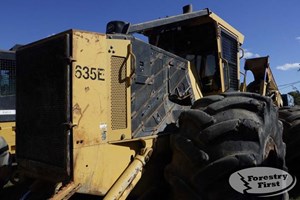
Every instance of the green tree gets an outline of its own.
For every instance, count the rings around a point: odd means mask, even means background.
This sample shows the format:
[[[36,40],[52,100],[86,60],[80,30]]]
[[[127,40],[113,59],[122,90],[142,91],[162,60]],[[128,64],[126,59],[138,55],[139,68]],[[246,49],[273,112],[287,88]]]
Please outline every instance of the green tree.
[[[300,105],[300,94],[299,90],[294,91],[288,93],[294,97],[294,101],[295,105]]]

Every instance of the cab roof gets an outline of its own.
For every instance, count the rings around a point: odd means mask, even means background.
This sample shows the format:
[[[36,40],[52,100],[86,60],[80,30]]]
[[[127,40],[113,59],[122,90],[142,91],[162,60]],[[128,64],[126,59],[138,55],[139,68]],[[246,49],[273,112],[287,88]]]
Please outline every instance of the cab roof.
[[[237,30],[228,23],[222,19],[217,15],[207,8],[202,10],[198,11],[181,14],[164,18],[150,21],[137,24],[130,25],[129,28],[128,32],[131,33],[139,33],[143,34],[147,36],[151,34],[152,32],[153,31],[159,28],[163,28],[164,26],[171,27],[179,27],[186,24],[193,23],[199,23],[204,22],[211,21],[215,22],[218,26],[220,26],[228,32],[235,36],[240,44],[242,44],[244,40],[244,35]]]

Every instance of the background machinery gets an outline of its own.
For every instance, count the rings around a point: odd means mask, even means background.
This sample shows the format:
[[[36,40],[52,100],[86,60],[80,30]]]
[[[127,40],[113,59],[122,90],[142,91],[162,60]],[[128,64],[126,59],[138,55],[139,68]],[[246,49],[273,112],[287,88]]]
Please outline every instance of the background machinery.
[[[89,194],[101,196],[105,199],[201,199],[231,199],[244,197],[229,187],[228,180],[229,175],[239,169],[254,166],[270,166],[285,169],[285,148],[282,138],[282,124],[278,121],[277,110],[271,99],[260,94],[240,92],[240,82],[239,49],[244,39],[243,35],[208,9],[192,12],[190,7],[185,7],[183,14],[134,25],[118,21],[108,22],[106,34],[75,30],[69,30],[22,47],[17,50],[17,135],[16,139],[18,170],[25,178],[35,180],[28,190],[18,196],[23,198],[42,199],[50,196],[54,199],[68,199],[75,193]],[[149,44],[133,36],[137,33],[143,34],[149,38]]]
[[[279,119],[283,124],[283,139],[286,145],[286,165],[288,166],[289,172],[295,176],[299,179],[300,177],[300,165],[299,167],[300,156],[297,149],[299,145],[300,140],[299,136],[300,126],[300,107],[294,104],[294,98],[289,94],[280,94],[278,87],[276,83],[269,65],[268,56],[258,58],[246,59],[245,63],[245,67],[244,82],[241,86],[241,91],[245,91],[257,93],[261,95],[271,97],[274,103],[278,108]],[[290,197],[298,197],[300,193],[299,192],[300,186],[298,182],[295,188],[290,191]],[[253,74],[254,80],[246,86],[246,74],[249,69]]]
[[[0,187],[2,187],[9,179],[13,170],[12,169],[12,165],[15,164],[15,116],[16,112],[15,108],[16,80],[16,70],[15,47],[7,51],[0,50],[0,154],[1,158],[0,167]]]

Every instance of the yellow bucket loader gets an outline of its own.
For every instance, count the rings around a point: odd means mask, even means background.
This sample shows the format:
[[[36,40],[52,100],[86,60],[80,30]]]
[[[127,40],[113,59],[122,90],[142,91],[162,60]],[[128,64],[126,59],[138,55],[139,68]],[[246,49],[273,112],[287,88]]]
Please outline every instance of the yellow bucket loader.
[[[77,30],[69,30],[24,46],[17,50],[17,95],[16,136],[18,170],[24,180],[33,180],[27,190],[15,195],[24,199],[66,199],[80,196],[80,194],[93,195],[101,199],[230,199],[245,197],[230,187],[228,180],[230,174],[240,169],[257,166],[270,166],[285,169],[285,149],[282,139],[282,125],[278,120],[276,108],[270,98],[257,94],[239,91],[240,83],[239,49],[245,37],[230,25],[208,9],[193,12],[190,7],[185,7],[183,14],[136,24],[114,21],[108,23],[106,34]],[[149,38],[148,42],[138,39],[135,34],[142,34]]]
[[[272,98],[274,102],[278,107],[282,107],[283,105],[283,101],[277,85],[270,67],[269,59],[269,55],[265,57],[260,57],[256,58],[246,59],[244,69],[245,69],[244,80],[241,91],[246,92],[250,92],[257,93],[264,96],[268,96]],[[250,70],[253,74],[254,80],[246,86],[246,75],[248,70]]]

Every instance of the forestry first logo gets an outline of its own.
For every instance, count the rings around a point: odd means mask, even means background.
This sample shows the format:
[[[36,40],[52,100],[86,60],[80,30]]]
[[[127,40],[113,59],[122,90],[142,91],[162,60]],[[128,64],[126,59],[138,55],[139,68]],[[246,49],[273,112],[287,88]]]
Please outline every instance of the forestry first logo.
[[[247,195],[252,195],[262,197],[266,197],[275,196],[286,192],[294,187],[296,183],[296,178],[292,176],[287,172],[280,169],[268,167],[255,167],[251,168],[243,169],[233,173],[230,177],[229,182],[232,188],[241,193]]]

